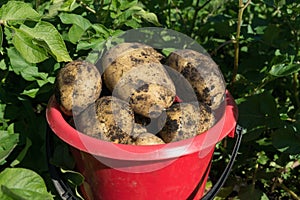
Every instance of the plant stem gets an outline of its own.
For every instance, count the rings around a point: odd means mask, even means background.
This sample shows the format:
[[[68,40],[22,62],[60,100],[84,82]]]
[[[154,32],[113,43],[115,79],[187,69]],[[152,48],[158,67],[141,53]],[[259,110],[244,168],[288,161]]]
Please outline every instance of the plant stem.
[[[280,187],[292,196],[292,198],[296,200],[300,200],[300,197],[286,186],[283,184],[283,180],[279,178],[277,178],[278,182],[278,186]]]
[[[300,106],[299,92],[299,88],[300,86],[298,77],[299,73],[300,72],[295,72],[293,75],[294,94],[297,108],[299,108]],[[298,59],[299,45],[299,39],[298,35],[299,36],[297,31],[295,30],[294,29],[295,37],[295,41],[296,39],[295,43],[296,47],[295,53],[295,57],[296,63]]]
[[[259,165],[260,164],[256,163],[255,168],[253,174],[252,183],[252,187],[255,188],[256,178],[257,173],[258,171]]]
[[[215,49],[211,52],[211,57],[213,55],[217,55],[217,52],[222,48],[227,45],[234,42],[233,41],[232,39],[230,40],[229,40],[225,42],[220,45]]]
[[[40,0],[36,0],[35,5],[35,9],[39,9],[38,8],[40,4]]]
[[[234,63],[233,74],[231,84],[233,84],[235,82],[238,70],[239,64],[239,42],[241,29],[243,13],[244,11],[247,7],[250,4],[251,0],[248,0],[244,5],[243,0],[239,0],[239,8],[238,17],[237,26],[237,30],[235,38],[233,42],[234,42]]]
[[[168,14],[169,20],[168,18],[169,22],[169,27],[171,27],[171,22],[172,24],[171,19],[171,9],[172,1],[170,0],[168,0]]]
[[[293,79],[294,95],[295,99],[297,108],[298,108],[300,107],[299,92],[299,83],[298,76],[298,72],[295,72],[293,75]]]
[[[95,10],[91,8],[86,4],[80,0],[76,0],[77,4],[78,3],[86,9],[94,14],[96,14],[96,11]]]

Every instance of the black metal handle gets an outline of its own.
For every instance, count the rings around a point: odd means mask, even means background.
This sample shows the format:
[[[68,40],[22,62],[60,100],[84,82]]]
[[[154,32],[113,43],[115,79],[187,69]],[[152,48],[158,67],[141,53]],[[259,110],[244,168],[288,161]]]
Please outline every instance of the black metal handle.
[[[56,190],[61,198],[63,200],[79,200],[73,192],[69,185],[67,184],[62,180],[61,173],[58,167],[55,166],[50,163],[50,159],[53,153],[53,143],[52,136],[51,138],[52,133],[51,129],[47,126],[46,141],[46,151],[47,155],[48,167],[51,177],[54,187],[55,185]]]
[[[236,130],[236,135],[237,139],[232,152],[231,157],[224,171],[217,182],[201,199],[202,200],[210,200],[214,198],[221,188],[225,182],[230,172],[236,157],[241,143],[242,137],[242,133],[243,129],[241,126],[237,125]]]

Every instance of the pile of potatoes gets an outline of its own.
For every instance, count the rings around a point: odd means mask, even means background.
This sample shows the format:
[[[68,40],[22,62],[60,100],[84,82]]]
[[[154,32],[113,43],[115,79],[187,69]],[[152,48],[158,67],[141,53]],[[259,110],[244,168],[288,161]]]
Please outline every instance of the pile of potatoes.
[[[58,73],[55,86],[55,96],[61,110],[65,116],[73,116],[75,128],[85,134],[103,140],[116,143],[136,145],[144,145],[163,144],[189,138],[202,133],[214,125],[215,119],[212,110],[217,109],[224,99],[225,84],[218,68],[211,58],[198,52],[187,49],[174,51],[167,58],[150,46],[139,43],[122,43],[108,50],[102,58],[98,67],[85,61],[73,61],[65,65]],[[167,66],[175,70],[185,78],[192,87],[196,95],[197,101],[178,102],[176,94],[177,90],[174,83],[177,80],[170,76],[166,67]],[[148,128],[150,123],[152,128]],[[103,72],[102,76],[99,71]]]

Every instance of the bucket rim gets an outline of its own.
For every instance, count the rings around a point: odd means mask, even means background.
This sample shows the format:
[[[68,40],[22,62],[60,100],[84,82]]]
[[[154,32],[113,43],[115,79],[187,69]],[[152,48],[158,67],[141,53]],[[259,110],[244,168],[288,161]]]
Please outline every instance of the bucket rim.
[[[208,149],[209,148],[214,148],[217,142],[221,141],[225,136],[234,137],[234,131],[236,126],[238,115],[238,111],[236,103],[230,93],[226,89],[226,105],[224,114],[216,124],[208,130],[194,137],[187,139],[169,143],[168,144],[148,145],[137,145],[117,144],[101,140],[82,133],[71,126],[65,119],[54,96],[54,94],[49,100],[46,112],[46,118],[49,126],[56,135],[67,144],[81,151],[97,156],[109,158],[113,159],[142,161],[159,160],[175,158]],[[207,142],[203,146],[203,141],[211,134],[221,131],[212,142]]]

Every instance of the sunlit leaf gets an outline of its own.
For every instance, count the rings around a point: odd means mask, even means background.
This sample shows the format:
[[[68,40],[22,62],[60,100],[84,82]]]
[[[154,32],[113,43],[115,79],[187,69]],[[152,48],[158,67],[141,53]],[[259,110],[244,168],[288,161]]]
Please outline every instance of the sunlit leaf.
[[[61,20],[64,24],[73,24],[68,33],[69,40],[73,43],[76,43],[82,36],[87,29],[92,26],[92,25],[89,20],[79,15],[63,13],[60,15],[59,16]]]
[[[22,76],[25,80],[29,81],[33,81],[39,79],[46,79],[48,75],[49,74],[43,73],[38,71],[38,67],[35,64],[29,63],[23,58],[15,48],[10,48],[6,51],[8,51],[8,56],[9,56],[12,69],[15,73]]]
[[[4,59],[0,61],[0,69],[2,70],[6,70],[7,69]]]
[[[39,88],[34,88],[32,89],[28,89],[24,90],[21,94],[28,96],[32,98],[35,98],[39,90]]]
[[[35,172],[28,169],[18,168],[7,168],[0,173],[0,199],[4,200],[17,199],[25,199],[38,200],[42,199],[47,200],[52,200],[53,196],[48,192],[45,184],[42,178]]]
[[[18,50],[24,59],[26,59],[27,62],[32,63],[37,63],[41,62],[45,60],[49,57],[47,51],[43,48],[34,44],[33,45],[32,39],[33,41],[33,37],[27,33],[23,30],[19,29],[16,29],[13,37],[13,41],[12,41],[17,50]]]
[[[0,130],[0,165],[5,163],[5,160],[10,154],[16,146],[19,140],[19,134],[11,133],[9,133],[9,131]]]
[[[141,12],[140,16],[147,21],[157,26],[161,26],[161,24],[160,24],[156,15],[157,14],[146,12]]]
[[[20,1],[9,1],[7,4],[3,5],[0,9],[0,20],[7,21],[22,21],[27,19],[34,20],[39,20],[41,17],[41,15],[33,9],[30,5],[30,4]]]
[[[2,26],[0,26],[0,49],[1,49],[3,42],[3,33]]]
[[[35,46],[39,46],[39,44],[41,48],[45,49],[59,62],[65,62],[73,60],[71,59],[67,50],[64,42],[60,34],[54,26],[50,23],[40,21],[42,22],[37,23],[33,28],[27,27],[29,26],[22,25],[20,29],[28,34],[35,42]]]
[[[279,77],[287,76],[292,74],[300,70],[300,64],[287,64],[281,63],[283,64],[279,64],[272,66],[271,70],[269,72],[271,75]]]

